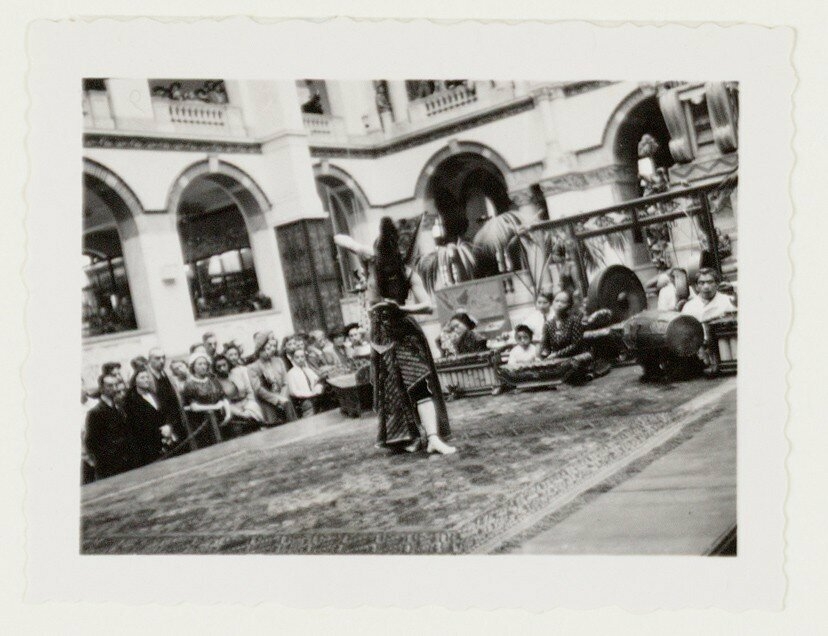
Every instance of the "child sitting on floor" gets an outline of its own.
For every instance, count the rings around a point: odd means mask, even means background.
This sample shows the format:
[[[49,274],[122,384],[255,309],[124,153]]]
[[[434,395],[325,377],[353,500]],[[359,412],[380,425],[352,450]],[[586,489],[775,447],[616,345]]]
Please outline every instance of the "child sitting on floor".
[[[515,336],[517,343],[510,351],[506,367],[518,367],[530,364],[538,360],[539,356],[538,347],[534,344],[532,344],[533,332],[531,328],[524,324],[520,324],[515,329]]]

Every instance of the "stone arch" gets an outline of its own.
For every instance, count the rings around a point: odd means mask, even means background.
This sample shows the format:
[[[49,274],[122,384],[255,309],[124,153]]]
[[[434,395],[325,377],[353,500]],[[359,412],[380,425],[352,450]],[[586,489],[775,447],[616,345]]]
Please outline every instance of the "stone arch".
[[[176,229],[187,273],[190,298],[196,320],[271,308],[282,292],[274,233],[265,216],[272,206],[260,186],[245,172],[233,164],[211,157],[188,166],[175,178],[168,195],[167,209]]]
[[[628,94],[618,105],[608,121],[603,134],[602,144],[604,148],[610,151],[615,162],[621,164],[637,163],[638,158],[637,149],[640,138],[645,132],[651,134],[661,142],[656,163],[666,167],[674,162],[669,149],[670,135],[659,106],[656,88],[651,85],[641,85]]]
[[[649,85],[639,85],[622,99],[613,111],[605,126],[602,138],[602,146],[613,148],[618,137],[619,132],[626,121],[631,112],[642,103],[648,99],[656,97],[656,87]]]
[[[174,218],[178,218],[181,199],[188,186],[197,178],[205,178],[223,189],[237,204],[244,216],[249,232],[266,228],[265,214],[271,209],[271,205],[261,187],[245,172],[229,162],[210,158],[193,164],[180,173],[173,183],[168,196],[167,210]]]
[[[327,177],[340,181],[348,187],[354,194],[363,210],[367,210],[372,207],[368,198],[361,186],[348,172],[341,168],[323,161],[319,164],[314,165],[313,170],[315,179],[323,180]]]
[[[147,301],[149,294],[144,268],[144,259],[138,236],[139,231],[136,219],[145,213],[143,207],[135,194],[122,178],[106,166],[84,157],[82,170],[83,178],[83,211],[84,219],[82,253],[90,259],[83,271],[98,271],[84,282],[83,307],[83,337],[92,337],[109,333],[129,332],[139,328],[150,328],[153,323],[152,313]]]
[[[83,158],[83,172],[84,186],[94,189],[98,195],[110,204],[110,208],[116,221],[123,241],[138,235],[138,229],[135,219],[144,213],[143,206],[133,191],[120,176],[102,164],[88,158]],[[116,195],[117,199],[112,198],[112,194]]]
[[[480,155],[496,166],[507,181],[512,171],[509,165],[501,155],[488,146],[475,142],[449,142],[447,145],[431,156],[420,173],[416,182],[414,194],[415,199],[423,200],[426,196],[428,183],[434,172],[441,163],[452,156],[465,153]]]

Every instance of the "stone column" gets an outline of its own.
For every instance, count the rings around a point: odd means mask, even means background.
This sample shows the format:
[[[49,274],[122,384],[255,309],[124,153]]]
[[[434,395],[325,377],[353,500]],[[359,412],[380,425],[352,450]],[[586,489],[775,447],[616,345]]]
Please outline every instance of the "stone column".
[[[135,226],[131,232],[122,234],[122,248],[136,317],[140,329],[151,329],[155,331],[162,347],[171,352],[179,351],[189,340],[194,328],[194,313],[188,287],[181,245],[175,225],[175,215],[164,213],[144,213],[134,218]]]
[[[325,82],[331,107],[331,116],[343,119],[346,134],[353,136],[365,134],[372,122],[376,122],[377,118],[373,87],[370,81],[333,81]]]
[[[389,97],[395,122],[399,123],[408,121],[408,106],[409,102],[406,85],[405,81],[389,80],[387,83],[388,87]]]
[[[105,79],[111,115],[114,120],[116,128],[134,131],[143,130],[152,130],[155,125],[155,117],[149,89],[149,84],[147,80],[123,79]]]
[[[534,88],[531,92],[535,101],[536,107],[541,116],[546,140],[545,173],[549,175],[568,171],[574,168],[577,162],[575,156],[570,152],[562,148],[560,141],[560,133],[561,129],[555,101],[562,100],[565,96],[563,87],[556,84],[546,84]]]

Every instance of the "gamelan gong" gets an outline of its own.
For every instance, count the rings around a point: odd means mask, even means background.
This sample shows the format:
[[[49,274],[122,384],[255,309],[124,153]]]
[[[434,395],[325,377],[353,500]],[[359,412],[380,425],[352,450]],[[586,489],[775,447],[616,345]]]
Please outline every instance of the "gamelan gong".
[[[586,310],[589,315],[600,309],[609,309],[613,315],[613,322],[621,322],[647,308],[647,297],[643,286],[637,275],[630,269],[622,265],[615,264],[605,268],[598,273],[589,284]]]

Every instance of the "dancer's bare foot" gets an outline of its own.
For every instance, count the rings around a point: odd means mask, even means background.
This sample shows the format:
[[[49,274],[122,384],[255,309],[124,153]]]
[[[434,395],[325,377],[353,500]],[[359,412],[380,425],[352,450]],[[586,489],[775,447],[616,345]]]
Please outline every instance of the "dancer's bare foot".
[[[417,439],[410,444],[404,447],[404,451],[408,453],[414,453],[420,450],[421,446],[420,439]]]
[[[428,436],[428,440],[427,451],[429,454],[433,453],[437,453],[445,455],[448,455],[456,453],[456,448],[448,445],[444,442],[436,434]]]

